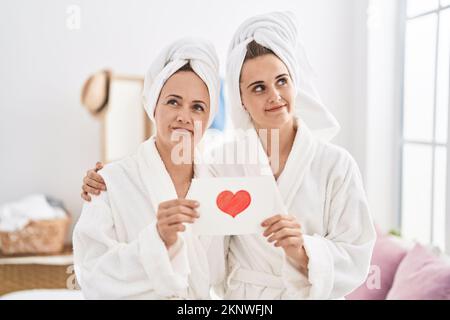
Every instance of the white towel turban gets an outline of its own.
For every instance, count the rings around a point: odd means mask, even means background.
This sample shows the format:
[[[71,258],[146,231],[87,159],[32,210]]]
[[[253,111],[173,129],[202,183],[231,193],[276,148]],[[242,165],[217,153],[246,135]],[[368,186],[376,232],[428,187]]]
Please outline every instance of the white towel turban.
[[[253,127],[250,116],[243,106],[240,96],[239,83],[241,70],[247,50],[247,44],[253,41],[273,51],[286,65],[297,91],[297,95],[295,103],[295,114],[308,126],[315,136],[329,141],[341,130],[338,122],[323,104],[313,83],[313,70],[307,58],[304,47],[299,38],[295,15],[290,12],[273,12],[268,14],[258,15],[250,18],[243,22],[234,35],[228,52],[227,71],[227,82],[232,120],[235,128],[248,129]]]
[[[189,38],[183,38],[166,47],[154,61],[150,67],[145,77],[143,92],[143,101],[145,110],[152,121],[154,121],[154,115],[155,109],[162,87],[168,79],[171,76],[182,67],[189,62],[194,71],[206,84],[209,92],[210,100],[210,111],[208,123],[208,127],[210,126],[218,109],[218,102],[220,86],[219,71],[219,62],[216,51],[211,43],[201,39]]]

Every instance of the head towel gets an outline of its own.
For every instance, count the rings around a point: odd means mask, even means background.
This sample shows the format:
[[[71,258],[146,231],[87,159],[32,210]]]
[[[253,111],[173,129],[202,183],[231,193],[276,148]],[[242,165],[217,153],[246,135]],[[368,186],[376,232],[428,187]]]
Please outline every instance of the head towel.
[[[253,127],[250,116],[247,111],[243,108],[239,88],[240,74],[247,50],[247,45],[253,40],[259,44],[273,51],[284,63],[289,71],[290,75],[297,90],[297,94],[295,102],[295,114],[307,125],[314,135],[321,139],[330,140],[339,132],[340,127],[337,121],[324,105],[314,85],[312,68],[308,60],[304,47],[299,38],[299,31],[294,14],[290,12],[274,12],[266,14],[258,15],[248,19],[242,23],[234,35],[229,48],[227,64],[227,85],[230,104],[231,118],[235,128],[248,129]]]

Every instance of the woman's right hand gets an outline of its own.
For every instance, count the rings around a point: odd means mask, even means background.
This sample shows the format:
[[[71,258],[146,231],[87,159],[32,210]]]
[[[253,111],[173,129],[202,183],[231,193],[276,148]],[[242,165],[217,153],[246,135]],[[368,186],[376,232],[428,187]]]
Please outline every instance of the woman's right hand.
[[[103,179],[97,172],[104,167],[101,162],[97,162],[95,168],[87,171],[86,175],[83,179],[82,191],[81,196],[85,201],[91,201],[89,194],[98,195],[102,191],[106,191],[106,185]]]
[[[195,210],[199,205],[198,201],[183,199],[176,199],[168,201],[159,204],[157,215],[157,229],[160,237],[163,241],[167,249],[174,245],[178,239],[178,232],[184,232],[186,229],[184,223],[193,223],[199,216],[198,212]]]

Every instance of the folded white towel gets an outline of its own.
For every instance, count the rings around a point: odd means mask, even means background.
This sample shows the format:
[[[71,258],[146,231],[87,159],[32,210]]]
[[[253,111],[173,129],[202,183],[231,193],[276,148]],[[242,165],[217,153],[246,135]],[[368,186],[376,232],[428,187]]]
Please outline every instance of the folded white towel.
[[[5,204],[0,207],[0,231],[9,232],[20,230],[24,228],[31,220],[47,220],[64,217],[66,213],[62,208],[50,205],[45,195],[41,194],[32,194],[18,201]]]

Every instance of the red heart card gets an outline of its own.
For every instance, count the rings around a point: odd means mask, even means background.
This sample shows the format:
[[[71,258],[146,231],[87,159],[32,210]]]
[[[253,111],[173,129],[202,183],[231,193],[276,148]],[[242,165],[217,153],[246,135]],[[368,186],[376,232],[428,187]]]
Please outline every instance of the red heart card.
[[[233,217],[234,218],[248,208],[251,202],[251,198],[250,193],[244,190],[240,190],[234,194],[228,190],[226,190],[219,193],[216,199],[216,203],[218,208],[223,212]]]

